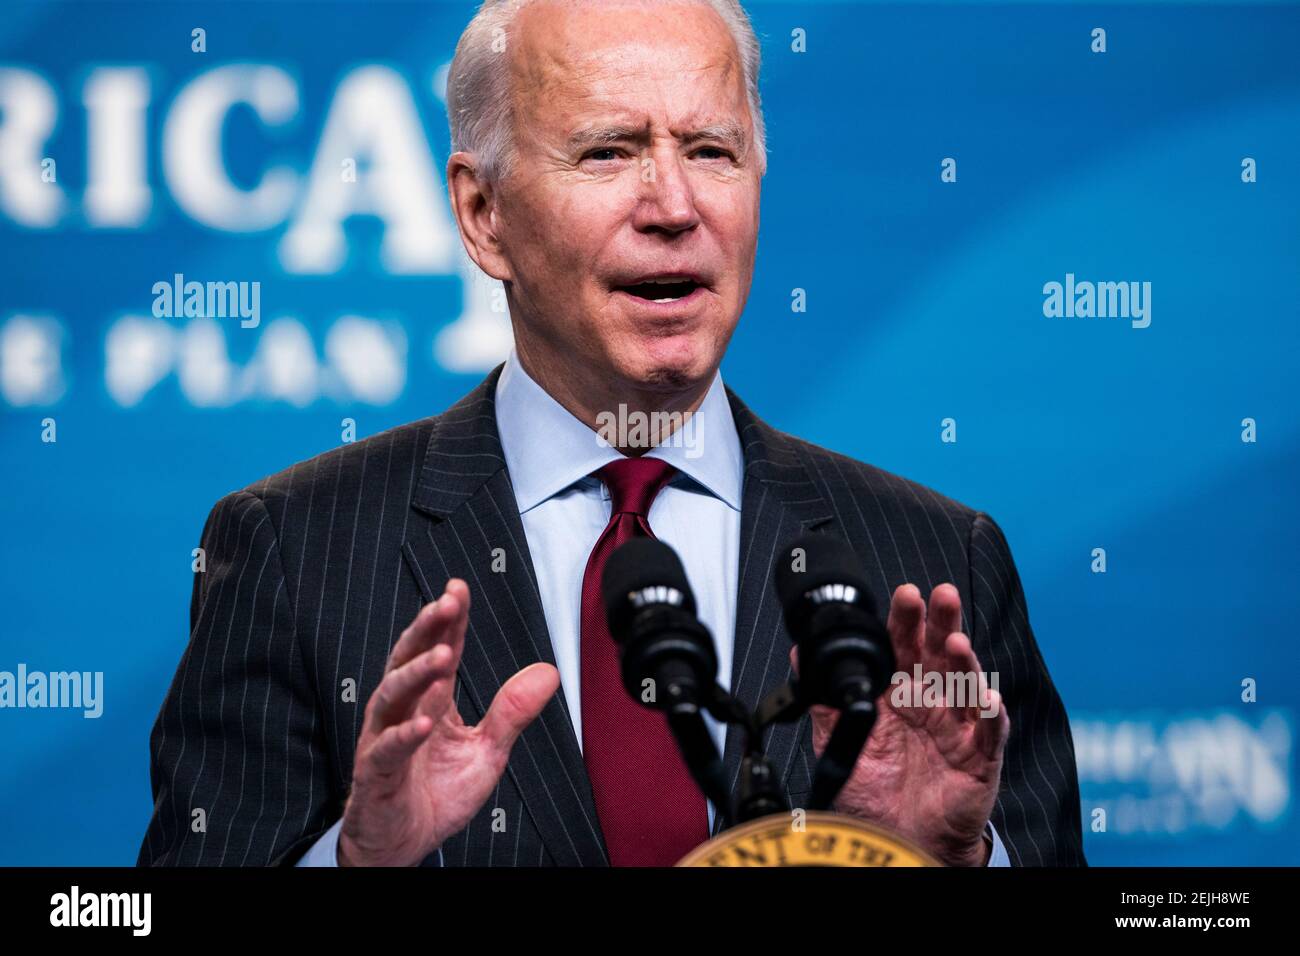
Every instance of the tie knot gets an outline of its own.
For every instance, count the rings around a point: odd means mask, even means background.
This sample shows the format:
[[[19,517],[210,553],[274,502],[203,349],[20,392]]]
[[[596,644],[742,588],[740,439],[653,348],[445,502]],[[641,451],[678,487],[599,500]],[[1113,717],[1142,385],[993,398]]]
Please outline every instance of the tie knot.
[[[611,515],[630,513],[647,517],[651,505],[659,492],[675,472],[675,467],[660,459],[644,457],[624,457],[599,469],[596,474],[609,490],[612,504]]]

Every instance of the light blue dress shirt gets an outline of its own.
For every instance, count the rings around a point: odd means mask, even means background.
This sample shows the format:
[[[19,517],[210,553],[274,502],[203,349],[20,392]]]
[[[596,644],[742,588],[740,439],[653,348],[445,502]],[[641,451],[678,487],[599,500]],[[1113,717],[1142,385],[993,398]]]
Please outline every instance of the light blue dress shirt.
[[[608,489],[591,473],[622,456],[618,449],[602,442],[596,431],[567,411],[525,372],[513,350],[499,378],[495,398],[498,431],[533,563],[556,662],[578,744],[582,747],[580,677],[580,623],[582,580],[590,553],[610,518]],[[679,554],[694,592],[700,617],[713,636],[719,659],[718,683],[729,689],[734,644],[744,462],[743,452],[719,372],[691,422],[645,454],[671,463],[678,471],[653,502],[647,519],[655,534]],[[300,861],[298,866],[336,866],[339,822],[323,835]],[[1010,865],[1004,848],[994,830],[991,866]],[[725,749],[725,725],[705,718],[720,753]],[[708,813],[711,827],[716,810],[710,802]]]

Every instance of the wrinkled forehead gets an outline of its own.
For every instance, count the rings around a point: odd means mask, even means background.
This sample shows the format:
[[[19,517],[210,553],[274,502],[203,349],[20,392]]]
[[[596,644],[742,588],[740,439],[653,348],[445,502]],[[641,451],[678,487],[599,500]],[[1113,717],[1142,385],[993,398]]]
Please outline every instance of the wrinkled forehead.
[[[535,134],[565,136],[584,121],[599,116],[710,123],[727,121],[749,126],[742,68],[733,38],[719,16],[705,4],[693,2],[595,2],[561,3],[541,0],[524,8],[517,18],[509,46],[512,90],[517,123]]]

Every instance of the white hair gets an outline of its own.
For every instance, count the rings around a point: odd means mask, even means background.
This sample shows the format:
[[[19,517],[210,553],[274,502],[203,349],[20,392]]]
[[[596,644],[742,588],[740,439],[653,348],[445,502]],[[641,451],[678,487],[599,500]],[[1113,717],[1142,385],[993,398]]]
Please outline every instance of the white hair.
[[[490,183],[508,175],[515,158],[511,133],[513,118],[508,59],[503,55],[509,30],[519,10],[534,0],[485,0],[459,39],[448,75],[446,98],[453,152],[465,151],[476,155],[479,170]],[[766,168],[765,131],[758,88],[761,48],[748,17],[738,0],[672,0],[676,3],[693,2],[707,5],[721,17],[733,39],[740,58],[749,111],[754,131],[754,145],[760,173]]]

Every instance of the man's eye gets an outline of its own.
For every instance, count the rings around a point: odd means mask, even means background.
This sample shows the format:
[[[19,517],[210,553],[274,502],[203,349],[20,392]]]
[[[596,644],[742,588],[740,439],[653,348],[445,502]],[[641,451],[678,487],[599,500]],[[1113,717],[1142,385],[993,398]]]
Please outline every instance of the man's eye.
[[[612,160],[617,158],[618,152],[617,148],[603,148],[589,152],[585,158],[600,161]]]
[[[695,153],[699,158],[708,159],[731,158],[731,154],[727,151],[721,148],[715,147],[703,147]],[[704,154],[713,154],[711,155],[702,155]]]

